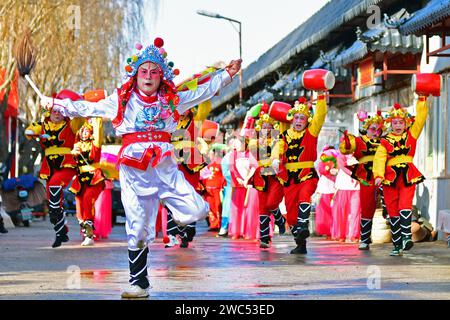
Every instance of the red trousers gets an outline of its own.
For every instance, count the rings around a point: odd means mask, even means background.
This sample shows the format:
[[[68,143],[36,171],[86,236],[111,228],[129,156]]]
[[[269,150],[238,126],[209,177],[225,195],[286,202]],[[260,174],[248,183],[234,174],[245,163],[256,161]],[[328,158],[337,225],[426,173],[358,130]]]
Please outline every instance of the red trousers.
[[[83,185],[80,193],[75,197],[76,201],[76,205],[77,217],[78,219],[83,221],[90,220],[94,221],[95,209],[95,203],[100,194],[103,190],[105,186],[104,180],[99,183],[94,185]]]
[[[300,203],[311,203],[311,198],[317,188],[318,178],[313,178],[297,184],[292,184],[284,188],[285,203],[287,211],[287,221],[290,226],[294,226],[297,225],[298,212]]]
[[[268,216],[272,213],[270,211],[277,209],[283,198],[283,187],[274,176],[268,176],[268,186],[267,191],[259,191],[258,189],[259,207],[260,215]]]
[[[373,219],[375,213],[376,207],[377,193],[378,187],[374,186],[366,186],[362,184],[360,184],[360,192],[361,214],[361,218],[368,219]]]
[[[209,217],[210,228],[213,229],[219,229],[221,225],[221,202],[220,198],[221,188],[207,187],[206,188],[206,193],[204,197],[205,201],[209,204],[210,208]]]
[[[51,186],[55,187],[62,186],[64,189],[69,184],[72,179],[77,173],[77,171],[73,168],[64,168],[57,170],[53,170],[51,175],[47,181],[46,183],[47,199],[50,199],[50,196],[49,189]],[[63,192],[61,192],[61,201],[63,198]],[[62,205],[62,200],[61,203]]]
[[[405,186],[402,174],[397,179],[395,186],[383,186],[383,190],[386,208],[388,213],[390,217],[399,217],[399,211],[405,209],[411,210],[416,187],[417,185]]]

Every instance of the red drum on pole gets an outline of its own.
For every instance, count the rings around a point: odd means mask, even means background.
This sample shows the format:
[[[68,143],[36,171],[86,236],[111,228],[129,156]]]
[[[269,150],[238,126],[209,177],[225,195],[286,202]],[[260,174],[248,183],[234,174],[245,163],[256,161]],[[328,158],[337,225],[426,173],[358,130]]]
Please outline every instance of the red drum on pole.
[[[429,96],[427,95],[440,96],[441,86],[441,75],[432,73],[420,73],[412,75],[411,86],[413,91],[420,95]]]
[[[312,70],[307,70],[303,73],[302,78],[303,87],[306,89],[316,91],[325,91],[330,90],[334,87],[335,83],[335,76],[331,71],[323,69],[310,69]]]
[[[269,109],[268,113],[271,118],[281,122],[288,123],[290,122],[287,117],[290,109],[292,108],[290,104],[283,102],[277,101],[273,101],[270,106]]]

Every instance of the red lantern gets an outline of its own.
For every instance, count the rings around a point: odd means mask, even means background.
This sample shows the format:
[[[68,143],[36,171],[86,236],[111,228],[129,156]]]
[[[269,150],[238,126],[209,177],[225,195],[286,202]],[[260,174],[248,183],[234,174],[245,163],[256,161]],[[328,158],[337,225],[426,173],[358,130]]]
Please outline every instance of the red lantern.
[[[307,70],[303,73],[302,78],[303,87],[308,90],[321,91],[325,91],[330,90],[334,87],[335,83],[335,76],[331,71],[323,69],[314,69],[310,70]]]
[[[291,121],[287,118],[290,108],[291,110],[291,105],[287,103],[278,101],[273,101],[270,106],[269,109],[268,113],[270,117],[276,120],[281,122],[288,123]]]
[[[412,76],[411,85],[413,91],[420,95],[429,96],[427,95],[440,96],[441,86],[441,77],[439,74],[429,73],[419,73]]]

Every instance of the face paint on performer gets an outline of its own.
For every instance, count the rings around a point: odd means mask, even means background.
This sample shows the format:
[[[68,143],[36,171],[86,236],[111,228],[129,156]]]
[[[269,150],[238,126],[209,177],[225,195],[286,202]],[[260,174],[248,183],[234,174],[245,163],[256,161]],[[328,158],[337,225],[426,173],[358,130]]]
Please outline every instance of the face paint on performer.
[[[294,114],[292,126],[294,130],[299,131],[303,131],[308,125],[308,118],[306,115],[299,113],[295,113],[297,114]]]
[[[378,125],[374,123],[370,125],[367,130],[367,136],[371,139],[380,137],[381,133],[381,131]]]
[[[64,120],[64,116],[58,111],[56,109],[52,109],[50,115],[50,121],[54,123],[59,123],[63,121]]]
[[[150,96],[156,94],[158,89],[161,82],[161,78],[162,76],[160,67],[156,64],[150,62],[146,62],[139,66],[137,74],[137,86],[140,91],[146,95]]]
[[[92,133],[90,129],[85,127],[84,126],[81,130],[80,136],[82,141],[86,141],[87,140],[91,137]]]
[[[397,135],[402,135],[406,128],[406,124],[405,119],[401,118],[395,118],[391,120],[392,132]]]

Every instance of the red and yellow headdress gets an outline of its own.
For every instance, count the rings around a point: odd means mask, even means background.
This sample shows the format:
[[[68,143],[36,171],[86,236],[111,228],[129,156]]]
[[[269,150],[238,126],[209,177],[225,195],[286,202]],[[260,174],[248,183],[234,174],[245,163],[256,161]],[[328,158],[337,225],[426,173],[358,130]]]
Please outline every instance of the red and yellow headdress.
[[[264,113],[262,114],[260,114],[259,118],[256,120],[255,125],[255,130],[259,132],[261,130],[264,123],[269,123],[272,125],[273,129],[278,130],[279,128],[279,122],[270,117],[268,114]]]
[[[292,120],[294,116],[294,114],[303,114],[308,117],[308,122],[311,122],[314,114],[313,111],[312,105],[306,102],[307,101],[305,97],[301,97],[294,103],[294,107],[289,110],[287,117],[288,120]]]
[[[409,113],[406,109],[401,107],[400,103],[395,103],[394,105],[389,111],[386,117],[385,122],[389,124],[391,123],[393,119],[398,118],[404,119],[406,124],[406,128],[408,128],[414,123],[415,117],[410,114]]]
[[[383,118],[380,110],[378,110],[376,114],[372,116],[368,116],[366,111],[360,110],[357,114],[358,119],[362,122],[362,126],[364,130],[367,130],[372,124],[376,124],[378,128],[382,130],[383,131],[385,131],[385,119]]]

